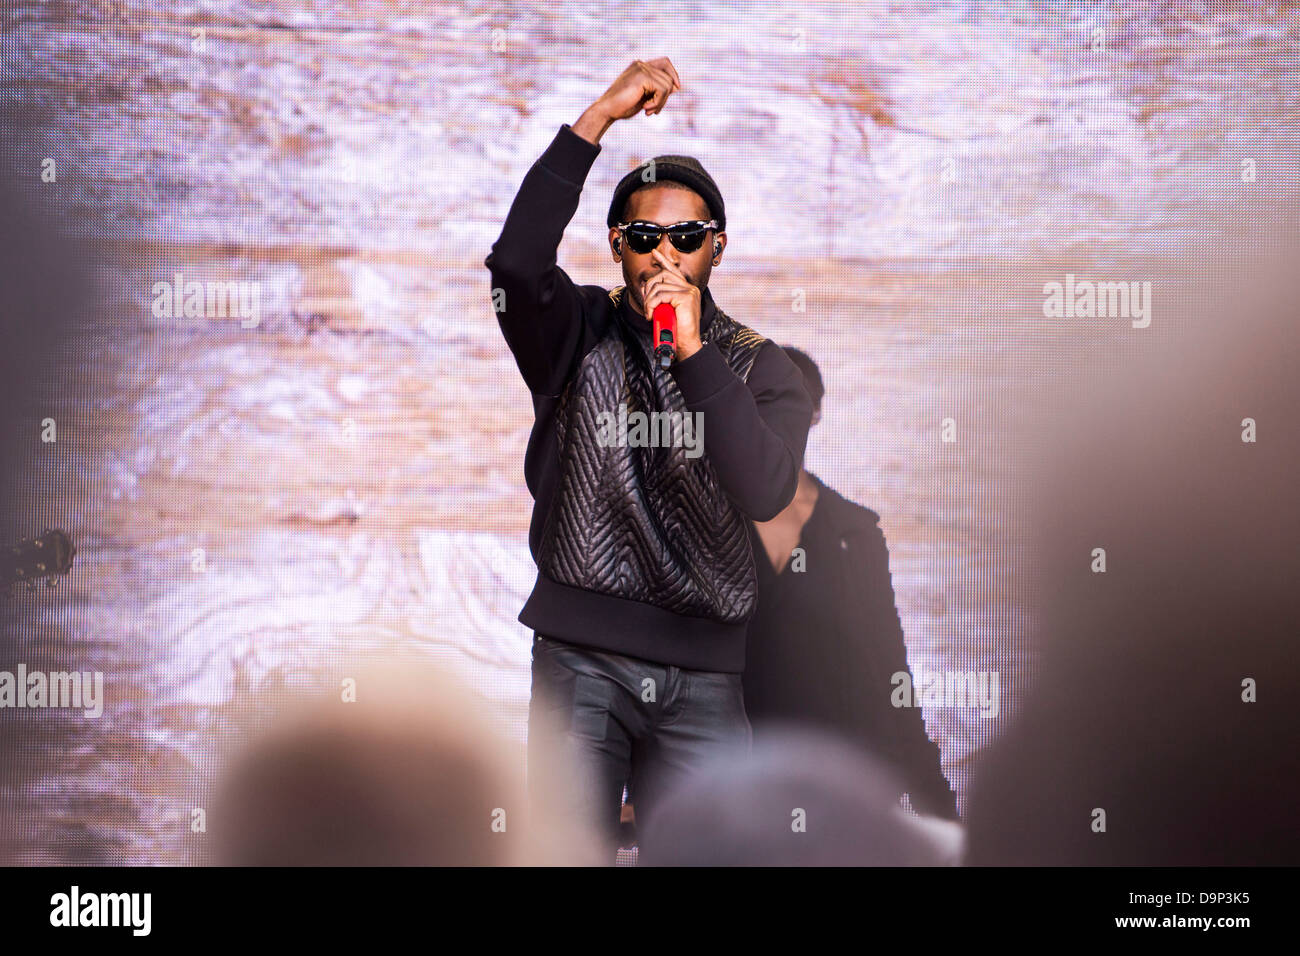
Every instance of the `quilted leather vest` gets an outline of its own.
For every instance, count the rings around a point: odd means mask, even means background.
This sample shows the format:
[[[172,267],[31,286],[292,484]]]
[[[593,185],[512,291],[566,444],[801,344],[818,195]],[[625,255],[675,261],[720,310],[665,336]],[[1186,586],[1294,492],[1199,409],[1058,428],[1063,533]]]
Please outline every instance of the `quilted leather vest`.
[[[598,440],[602,412],[616,416],[622,403],[628,412],[689,412],[673,377],[653,360],[650,336],[633,331],[618,313],[624,286],[609,291],[615,315],[604,338],[587,353],[559,400],[555,417],[560,461],[559,483],[542,535],[538,556],[539,571],[559,583],[654,606],[683,615],[705,617],[731,624],[747,622],[756,604],[756,576],[746,520],[726,496],[706,453],[691,458],[680,440],[671,447],[638,447]],[[714,303],[713,317],[701,338],[716,345],[735,375],[746,381],[764,338],[726,316]],[[704,445],[707,449],[708,420],[703,421]]]

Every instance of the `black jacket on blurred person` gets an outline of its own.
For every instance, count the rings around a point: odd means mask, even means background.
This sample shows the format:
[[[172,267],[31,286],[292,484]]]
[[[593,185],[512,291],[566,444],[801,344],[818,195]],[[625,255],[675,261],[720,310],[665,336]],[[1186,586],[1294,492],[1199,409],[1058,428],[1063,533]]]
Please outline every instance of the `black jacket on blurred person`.
[[[758,606],[749,628],[744,687],[746,709],[758,740],[767,724],[806,724],[838,734],[889,762],[905,785],[914,810],[956,820],[955,797],[941,771],[938,747],[927,736],[921,709],[891,706],[891,674],[909,670],[901,623],[895,607],[886,543],[877,513],[848,500],[810,474],[820,492],[798,542],[807,559],[801,572],[788,565],[778,574],[756,529],[749,525],[758,576]]]

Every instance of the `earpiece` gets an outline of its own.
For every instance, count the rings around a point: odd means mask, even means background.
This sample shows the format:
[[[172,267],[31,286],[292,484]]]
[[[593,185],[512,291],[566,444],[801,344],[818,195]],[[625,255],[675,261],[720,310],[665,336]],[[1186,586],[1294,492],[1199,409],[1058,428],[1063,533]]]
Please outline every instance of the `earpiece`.
[[[714,258],[720,254],[722,246],[720,242],[715,241],[713,249]]]
[[[616,236],[613,241],[613,249],[616,254],[620,253],[621,239]]]

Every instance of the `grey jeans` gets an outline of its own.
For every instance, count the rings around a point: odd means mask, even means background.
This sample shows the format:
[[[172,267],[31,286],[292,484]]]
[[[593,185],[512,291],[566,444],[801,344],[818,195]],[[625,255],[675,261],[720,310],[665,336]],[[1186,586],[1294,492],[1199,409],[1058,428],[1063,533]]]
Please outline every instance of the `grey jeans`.
[[[752,730],[744,708],[741,674],[686,670],[535,635],[532,656],[532,690],[529,709],[528,772],[533,799],[551,802],[551,810],[591,828],[612,851],[618,846],[623,787],[627,785],[639,824],[649,820],[678,775],[699,769],[713,757],[751,745]],[[567,768],[547,757],[557,753],[565,756]]]

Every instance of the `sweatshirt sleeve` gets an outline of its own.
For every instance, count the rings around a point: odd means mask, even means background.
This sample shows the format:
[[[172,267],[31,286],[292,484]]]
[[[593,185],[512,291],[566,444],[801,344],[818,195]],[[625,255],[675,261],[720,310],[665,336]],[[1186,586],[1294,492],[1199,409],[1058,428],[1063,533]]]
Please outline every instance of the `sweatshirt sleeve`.
[[[744,516],[757,521],[771,520],[793,501],[812,416],[812,403],[804,387],[801,372],[778,345],[768,340],[762,347],[745,381],[732,371],[715,343],[706,344],[690,358],[677,362],[670,368],[689,410],[700,414],[703,446],[725,492]]]
[[[549,146],[527,173],[506,217],[502,231],[485,260],[491,279],[492,302],[505,339],[530,390],[539,395],[559,395],[579,357],[595,342],[585,312],[583,299],[571,278],[557,264],[557,251],[564,232],[577,209],[583,184],[601,147],[584,139],[564,123]]]

